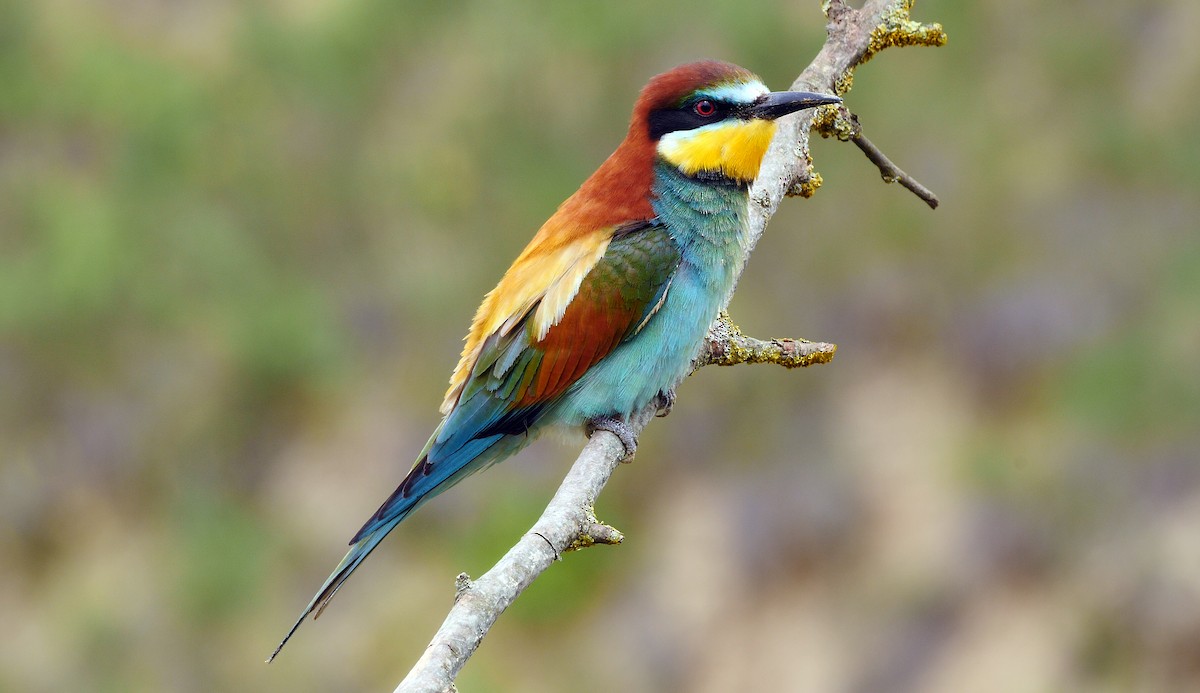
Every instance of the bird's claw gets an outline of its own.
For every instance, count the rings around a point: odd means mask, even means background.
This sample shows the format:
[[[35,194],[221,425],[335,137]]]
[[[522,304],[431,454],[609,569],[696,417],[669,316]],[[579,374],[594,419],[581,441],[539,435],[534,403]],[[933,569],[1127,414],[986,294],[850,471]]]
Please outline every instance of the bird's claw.
[[[625,454],[621,462],[631,462],[637,450],[637,440],[632,430],[624,420],[613,416],[602,416],[591,420],[587,424],[587,434],[589,438],[597,431],[601,430],[610,432],[620,440],[625,450]]]
[[[655,403],[657,407],[655,416],[660,418],[668,416],[672,411],[676,398],[676,394],[674,388],[659,392],[655,397]]]

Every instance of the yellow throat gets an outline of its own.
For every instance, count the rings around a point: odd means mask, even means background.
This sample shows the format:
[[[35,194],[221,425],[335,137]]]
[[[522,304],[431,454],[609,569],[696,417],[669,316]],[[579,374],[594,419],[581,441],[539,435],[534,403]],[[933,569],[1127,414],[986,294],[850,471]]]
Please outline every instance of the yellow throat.
[[[660,138],[657,148],[658,154],[685,174],[690,176],[700,173],[719,173],[733,180],[749,183],[757,177],[761,162],[775,132],[775,123],[771,120],[752,119],[724,121],[694,129],[671,132]]]

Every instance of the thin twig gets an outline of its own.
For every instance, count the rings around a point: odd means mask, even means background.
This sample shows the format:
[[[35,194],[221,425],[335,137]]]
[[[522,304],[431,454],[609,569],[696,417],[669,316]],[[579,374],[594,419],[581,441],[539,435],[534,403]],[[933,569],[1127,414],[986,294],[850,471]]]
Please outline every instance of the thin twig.
[[[820,107],[814,119],[813,127],[824,137],[833,137],[843,141],[853,142],[879,169],[883,180],[888,183],[897,182],[914,193],[932,208],[936,209],[939,203],[937,196],[917,180],[899,168],[875,145],[865,137],[861,123],[857,115],[848,110],[843,104]]]
[[[879,169],[883,180],[888,183],[898,182],[928,204],[930,208],[935,209],[939,206],[939,199],[935,194],[922,184],[897,166],[873,143],[860,133],[860,134],[850,139]]]

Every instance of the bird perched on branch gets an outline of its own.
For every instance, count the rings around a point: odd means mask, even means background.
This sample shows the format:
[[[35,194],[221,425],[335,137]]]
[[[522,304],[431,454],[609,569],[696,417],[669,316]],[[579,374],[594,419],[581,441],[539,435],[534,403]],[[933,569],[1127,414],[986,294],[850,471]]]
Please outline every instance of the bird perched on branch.
[[[662,409],[670,409],[676,385],[685,377],[709,327],[728,298],[747,253],[748,191],[775,131],[775,119],[799,110],[840,101],[837,97],[804,92],[770,92],[754,74],[730,63],[709,61],[686,64],[651,79],[635,104],[627,135],[617,149],[545,223],[479,307],[441,408],[444,418],[399,486],[351,539],[351,548],[274,652],[272,660],[310,612],[319,615],[352,572],[392,529],[424,502],[473,473],[515,454],[547,427],[610,431],[618,436],[631,456],[637,444],[624,419],[657,399]]]

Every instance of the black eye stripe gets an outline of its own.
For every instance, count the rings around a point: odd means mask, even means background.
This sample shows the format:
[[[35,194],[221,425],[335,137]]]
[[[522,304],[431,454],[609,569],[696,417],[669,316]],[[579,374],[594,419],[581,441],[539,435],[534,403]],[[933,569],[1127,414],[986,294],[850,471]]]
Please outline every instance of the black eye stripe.
[[[671,132],[694,129],[722,120],[729,115],[731,109],[728,104],[709,98],[702,98],[687,101],[674,108],[668,108],[652,111],[648,117],[649,136],[652,141],[656,141],[666,134]],[[700,101],[708,101],[715,107],[714,112],[706,116],[701,116],[695,112],[695,105]]]

